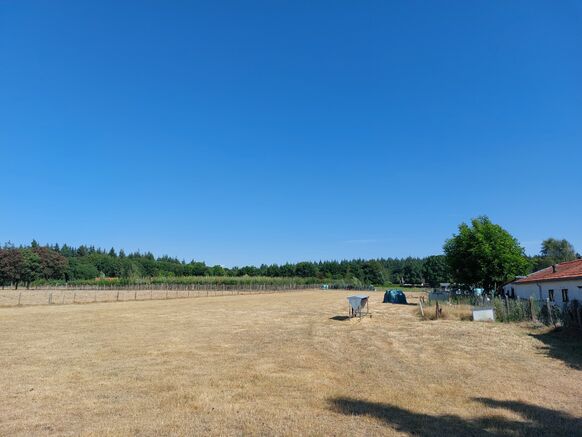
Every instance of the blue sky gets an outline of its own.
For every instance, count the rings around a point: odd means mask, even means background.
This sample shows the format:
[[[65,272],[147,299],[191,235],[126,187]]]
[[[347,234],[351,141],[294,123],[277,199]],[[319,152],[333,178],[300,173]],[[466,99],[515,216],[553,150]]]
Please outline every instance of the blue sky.
[[[484,213],[513,233],[531,254],[547,236],[567,238],[582,252],[582,1],[387,2],[313,1],[114,2],[102,1],[0,1],[0,240],[26,244],[31,240],[144,250],[227,265],[364,257],[423,256],[441,252],[443,241],[455,232],[459,223]]]

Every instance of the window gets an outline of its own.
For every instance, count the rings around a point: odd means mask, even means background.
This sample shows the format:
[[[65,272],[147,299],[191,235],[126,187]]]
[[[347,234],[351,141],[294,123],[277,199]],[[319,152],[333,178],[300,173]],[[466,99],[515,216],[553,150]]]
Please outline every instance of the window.
[[[554,295],[554,290],[549,288],[548,293],[549,300],[553,302],[555,300]]]
[[[569,301],[568,294],[568,289],[562,289],[562,300],[563,302],[567,302]]]

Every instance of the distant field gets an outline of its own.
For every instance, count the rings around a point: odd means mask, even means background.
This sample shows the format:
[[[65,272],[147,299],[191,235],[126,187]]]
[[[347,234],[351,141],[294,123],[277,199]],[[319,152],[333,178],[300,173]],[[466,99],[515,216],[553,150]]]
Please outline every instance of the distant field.
[[[117,289],[87,290],[82,289],[49,288],[45,289],[23,289],[19,290],[9,289],[0,290],[0,307],[38,305],[57,305],[110,302],[110,303],[131,301],[156,300],[225,296],[273,293],[283,293],[297,290],[271,290],[267,288],[251,290],[228,289],[220,290],[188,290],[179,288],[171,289],[152,289],[148,290],[127,288]]]
[[[294,292],[296,289],[286,290],[273,290],[266,284],[263,289],[239,289],[235,287],[223,289],[186,289],[176,286],[166,289],[155,289],[109,288],[98,290],[77,288],[51,287],[35,289],[0,289],[0,307],[38,305],[51,305],[74,304],[145,300],[158,300],[239,295]],[[404,289],[409,300],[415,303],[420,295],[426,296],[426,289],[417,287]],[[301,291],[301,287],[305,287],[305,290],[318,289],[308,285],[294,285]],[[375,292],[384,292],[386,288],[377,286]],[[353,291],[353,293],[360,293],[360,291]]]
[[[0,308],[0,435],[317,435],[472,435],[479,436],[540,435],[580,435],[582,423],[582,361],[579,340],[522,325],[451,321],[419,321],[415,306],[381,304],[382,292],[370,292],[372,318],[346,320],[348,291],[307,291],[291,293],[129,302]]]

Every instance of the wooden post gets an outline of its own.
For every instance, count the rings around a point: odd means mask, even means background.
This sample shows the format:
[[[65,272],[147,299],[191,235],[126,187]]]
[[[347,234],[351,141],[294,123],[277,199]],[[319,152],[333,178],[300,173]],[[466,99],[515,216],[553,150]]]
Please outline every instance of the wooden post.
[[[439,318],[439,303],[437,299],[435,307],[435,315],[437,321]]]
[[[533,298],[531,296],[529,299],[529,303],[530,315],[531,321],[535,322],[536,320],[536,316],[534,312]]]
[[[137,290],[135,290],[134,293],[134,300],[137,300]]]
[[[48,301],[49,306],[52,302],[52,292],[50,292],[49,294]]]
[[[547,298],[546,301],[546,305],[548,313],[548,316],[550,324],[554,324],[552,315],[551,306],[549,298]]]
[[[18,302],[18,306],[22,305],[21,304],[21,290],[19,293]]]
[[[94,302],[98,301],[97,300],[97,291],[95,291],[94,298]]]
[[[509,308],[508,299],[506,294],[504,294],[505,307],[506,311],[506,318],[509,323]]]
[[[422,298],[420,299],[419,300],[420,311],[423,318],[425,317],[424,311],[423,308]]]

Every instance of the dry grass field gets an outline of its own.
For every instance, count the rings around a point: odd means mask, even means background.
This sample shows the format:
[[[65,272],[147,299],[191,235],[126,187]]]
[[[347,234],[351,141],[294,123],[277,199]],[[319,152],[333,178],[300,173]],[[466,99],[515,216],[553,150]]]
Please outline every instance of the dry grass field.
[[[448,436],[578,435],[582,433],[582,361],[580,340],[523,325],[477,323],[455,320],[419,321],[416,307],[382,304],[382,293],[371,293],[371,318],[345,320],[348,292],[307,291],[294,293],[149,301],[0,308],[0,435],[397,435]]]
[[[12,289],[0,289],[0,307],[40,305],[54,305],[111,302],[147,300],[159,300],[206,297],[237,295],[242,294],[246,295],[255,294],[274,293],[270,290],[197,290],[175,289],[167,290],[161,289],[157,290],[121,289],[88,290],[78,289],[28,289],[23,288],[18,290]],[[278,293],[291,292],[296,290],[285,290]]]

